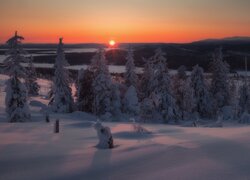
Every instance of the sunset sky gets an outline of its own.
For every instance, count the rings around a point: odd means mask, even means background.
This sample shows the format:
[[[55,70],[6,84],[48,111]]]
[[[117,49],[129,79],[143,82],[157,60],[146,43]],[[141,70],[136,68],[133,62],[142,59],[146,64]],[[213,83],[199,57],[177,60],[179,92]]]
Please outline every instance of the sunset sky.
[[[0,0],[0,43],[4,43],[16,30],[25,37],[25,42],[48,42],[50,43],[57,42],[58,37],[64,37],[65,43],[81,43],[90,42],[105,43],[112,39],[118,42],[187,42],[209,38],[219,38],[231,36],[250,36],[250,0]]]

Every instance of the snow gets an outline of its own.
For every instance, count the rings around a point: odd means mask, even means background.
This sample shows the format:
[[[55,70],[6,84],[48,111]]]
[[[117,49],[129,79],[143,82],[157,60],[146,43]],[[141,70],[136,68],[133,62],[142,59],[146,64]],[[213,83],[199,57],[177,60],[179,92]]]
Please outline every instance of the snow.
[[[184,127],[161,124],[140,124],[146,129],[151,132],[150,134],[136,133],[133,129],[132,122],[124,123],[106,122],[101,124],[109,127],[113,135],[115,148],[111,149],[99,149],[95,147],[98,143],[98,138],[95,130],[92,124],[96,121],[96,117],[90,114],[82,112],[76,112],[68,114],[50,114],[50,123],[45,123],[45,115],[40,113],[40,107],[49,101],[39,96],[30,99],[32,106],[30,106],[33,122],[21,123],[7,123],[4,108],[4,82],[8,77],[0,74],[0,167],[0,179],[8,180],[45,179],[60,179],[64,180],[68,179],[105,180],[126,180],[131,179],[135,180],[186,179],[194,180],[219,179],[250,179],[250,173],[249,169],[250,159],[249,153],[250,147],[250,126],[229,122],[224,122],[223,128]],[[60,133],[55,134],[53,131],[55,119],[60,119]],[[46,85],[46,81],[38,79],[38,82],[40,86]]]

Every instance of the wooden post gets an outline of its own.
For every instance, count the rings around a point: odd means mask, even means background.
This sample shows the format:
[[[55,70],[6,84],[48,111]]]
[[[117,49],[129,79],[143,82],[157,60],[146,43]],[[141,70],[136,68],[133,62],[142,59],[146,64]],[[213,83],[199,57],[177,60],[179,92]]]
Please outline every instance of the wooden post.
[[[50,121],[49,115],[50,114],[46,113],[46,122],[49,123]]]
[[[59,120],[58,118],[55,122],[54,128],[54,132],[57,133],[59,133]]]

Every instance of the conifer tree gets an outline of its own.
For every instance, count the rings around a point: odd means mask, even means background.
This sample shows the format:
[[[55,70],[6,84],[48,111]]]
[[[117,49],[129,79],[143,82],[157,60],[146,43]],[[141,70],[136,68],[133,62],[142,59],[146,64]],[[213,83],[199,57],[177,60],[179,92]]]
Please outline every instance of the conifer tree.
[[[149,98],[150,95],[153,90],[152,88],[154,75],[153,63],[152,63],[150,58],[148,59],[143,58],[143,60],[145,63],[143,73],[141,78],[140,89],[140,97],[141,99],[148,98]]]
[[[166,121],[173,120],[177,120],[179,116],[179,112],[178,108],[176,104],[176,101],[173,95],[171,84],[171,79],[169,73],[168,74],[167,60],[165,57],[166,54],[160,49],[157,49],[154,56],[152,57],[155,64],[154,69],[153,80],[151,97],[155,103],[156,110],[160,112],[163,116],[165,120]]]
[[[57,56],[55,62],[54,69],[55,67],[55,75],[53,81],[53,85],[52,96],[50,102],[51,107],[52,105],[52,109],[54,112],[65,113],[69,113],[73,111],[74,107],[74,103],[70,86],[70,82],[69,71],[64,67],[69,65],[65,57],[63,46],[62,38],[60,38],[57,50]]]
[[[79,111],[92,112],[93,109],[92,104],[93,106],[94,97],[92,85],[94,77],[94,73],[88,69],[84,70],[82,70],[79,72],[77,90],[77,106]]]
[[[33,58],[31,57],[28,64],[27,71],[27,76],[25,80],[25,82],[28,92],[29,95],[38,95],[39,93],[39,91],[40,87],[37,82],[37,77],[36,70],[34,66],[32,60],[33,62]]]
[[[140,107],[137,94],[136,89],[135,87],[131,85],[126,92],[123,100],[123,108],[125,113],[132,115],[138,115],[138,114],[140,111]]]
[[[112,83],[110,75],[106,63],[105,50],[101,49],[97,52],[97,53],[92,60],[91,67],[90,65],[91,72],[92,70],[94,74],[94,78],[92,84],[93,93],[94,97],[93,108],[93,112],[97,115],[102,115],[108,112],[111,113],[112,111]]]
[[[137,75],[135,69],[136,71],[136,68],[134,62],[134,57],[133,50],[134,49],[130,48],[129,47],[126,59],[127,61],[125,66],[126,68],[125,76],[125,80],[127,87],[130,87],[131,85],[135,87],[135,88],[137,87],[138,79]]]
[[[212,101],[211,96],[209,93],[207,86],[205,82],[203,73],[203,69],[197,65],[193,68],[193,70],[191,74],[191,86],[194,90],[195,104],[196,105],[195,110],[203,117],[207,117],[211,116],[212,112]]]
[[[9,122],[22,122],[29,121],[31,116],[27,102],[27,91],[26,87],[21,78],[26,78],[26,69],[20,64],[23,63],[28,63],[28,59],[24,56],[28,54],[22,49],[21,41],[24,39],[21,35],[20,37],[16,32],[14,36],[7,41],[7,46],[8,44],[9,49],[6,53],[7,57],[4,61],[5,69],[6,73],[8,74],[10,78],[9,79],[6,83],[6,96],[5,100],[6,108],[7,118]]]
[[[239,111],[240,115],[245,112],[248,113],[250,113],[250,90],[249,86],[246,81],[245,81],[243,85],[241,87],[239,92],[240,96],[239,101]]]
[[[210,65],[211,66],[212,74],[211,89],[211,93],[214,99],[215,104],[214,104],[216,108],[221,108],[224,106],[225,106],[229,105],[230,101],[229,94],[230,96],[229,81],[228,75],[229,71],[229,66],[223,59],[222,49],[220,48],[216,50],[213,55],[213,59]]]

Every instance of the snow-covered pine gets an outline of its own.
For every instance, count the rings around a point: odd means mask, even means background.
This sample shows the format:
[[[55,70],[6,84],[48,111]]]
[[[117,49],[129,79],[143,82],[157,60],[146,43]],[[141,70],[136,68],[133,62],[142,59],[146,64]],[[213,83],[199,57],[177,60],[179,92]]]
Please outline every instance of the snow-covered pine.
[[[186,69],[187,71],[186,66],[182,65],[177,69],[177,75],[179,79],[186,79],[187,77],[186,71]]]
[[[192,113],[193,113],[195,106],[194,90],[191,85],[191,79],[189,78],[185,79],[187,80],[182,80],[180,85],[180,89],[179,89],[182,95],[182,101],[180,101],[179,107],[182,112],[182,119],[186,119],[189,118]]]
[[[85,86],[81,83],[83,83],[85,70],[82,68],[79,70],[78,71],[77,79],[75,83],[76,91],[75,95],[76,97],[77,103],[79,102],[78,100],[80,96],[81,88],[82,88]]]
[[[21,41],[24,39],[21,35],[20,37],[15,31],[15,35],[7,41],[7,45],[9,46],[9,50],[6,52],[7,57],[4,61],[5,71],[9,76],[10,77],[8,81],[6,83],[6,93],[5,102],[6,108],[7,118],[9,122],[22,122],[29,121],[31,116],[27,102],[27,90],[25,86],[25,85],[20,78],[26,78],[26,69],[20,64],[23,63],[28,63],[28,59],[24,56],[28,54],[22,49]]]
[[[242,115],[245,111],[245,113],[249,113],[250,115],[250,90],[249,86],[246,81],[245,81],[243,85],[240,87],[239,94],[240,95],[239,102],[239,115]]]
[[[137,88],[138,78],[136,72],[136,68],[134,62],[134,58],[133,49],[130,47],[128,50],[126,58],[127,61],[125,65],[126,70],[125,75],[125,82],[128,88],[129,87],[131,86],[131,85],[135,87],[136,88]]]
[[[77,107],[79,111],[92,112],[93,108],[92,106],[94,99],[94,94],[92,89],[92,85],[94,77],[94,73],[88,69],[87,69],[83,72],[79,72],[79,80],[77,90]]]
[[[156,110],[161,114],[166,122],[170,120],[177,120],[179,117],[179,110],[176,104],[176,101],[173,95],[171,84],[171,79],[168,70],[167,64],[167,60],[165,57],[166,54],[160,49],[155,50],[155,54],[152,58],[154,63],[155,63],[153,77],[152,91],[150,96],[154,102]]]
[[[95,77],[96,77],[98,73],[99,74],[100,71],[105,72],[103,73],[109,74],[109,72],[108,67],[106,63],[105,50],[101,48],[96,52],[96,53],[91,60],[91,64],[89,65],[88,69],[93,72]]]
[[[222,48],[218,48],[220,49],[216,49],[216,50],[213,54],[212,62],[211,62],[210,66],[212,74],[211,88],[210,89],[212,95],[214,99],[214,107],[218,108],[222,108],[224,106],[228,106],[230,102],[230,98],[229,97],[230,93],[229,84],[229,80],[228,76],[229,70],[229,64],[228,66],[227,62],[223,61],[223,57]]]
[[[173,90],[176,101],[176,103],[180,109],[180,110],[182,114],[182,118],[184,118],[184,110],[185,112],[184,105],[188,102],[184,102],[184,93],[186,93],[186,86],[187,86],[186,81],[187,76],[186,73],[186,67],[182,65],[178,68],[177,73],[173,78],[173,82],[172,80],[173,86]],[[189,92],[187,92],[187,93],[191,93]]]
[[[29,60],[29,61],[27,69],[27,75],[25,79],[25,82],[28,92],[29,95],[35,95],[35,96],[39,94],[39,91],[40,87],[37,82],[37,77],[36,70],[33,64],[33,58],[32,56]]]
[[[150,98],[144,98],[142,102],[141,101],[140,112],[141,119],[145,122],[147,120],[152,119],[153,115],[154,107],[153,100]]]
[[[106,113],[111,113],[112,111],[112,82],[111,77],[109,73],[108,68],[105,62],[106,62],[105,51],[104,49],[100,49],[94,57],[91,64],[90,69],[94,74],[94,79],[92,83],[93,94],[94,96],[93,108],[93,112],[97,115],[103,115]]]
[[[54,69],[55,67],[55,73],[53,81],[53,86],[52,97],[50,101],[50,104],[52,108],[52,111],[60,113],[69,113],[73,111],[74,107],[74,103],[70,86],[70,82],[69,71],[64,67],[69,65],[65,57],[63,46],[62,38],[60,38],[57,50],[57,56],[55,62]]]
[[[112,96],[111,100],[112,104],[112,109],[111,111],[114,116],[119,117],[121,114],[121,106],[122,108],[120,93],[119,84],[117,83],[113,83],[112,86]]]
[[[153,89],[152,90],[153,79],[154,75],[153,64],[150,58],[148,59],[143,58],[144,63],[145,63],[143,72],[140,83],[140,97],[141,99],[148,98],[150,95]]]
[[[123,111],[128,114],[133,115],[138,115],[140,111],[140,107],[138,99],[137,92],[135,87],[131,85],[126,92],[124,96],[123,103]]]
[[[197,65],[193,67],[193,70],[191,74],[191,87],[192,87],[194,91],[195,103],[195,111],[198,112],[201,117],[210,117],[212,114],[213,109],[212,106],[212,99],[204,79],[203,69]]]

